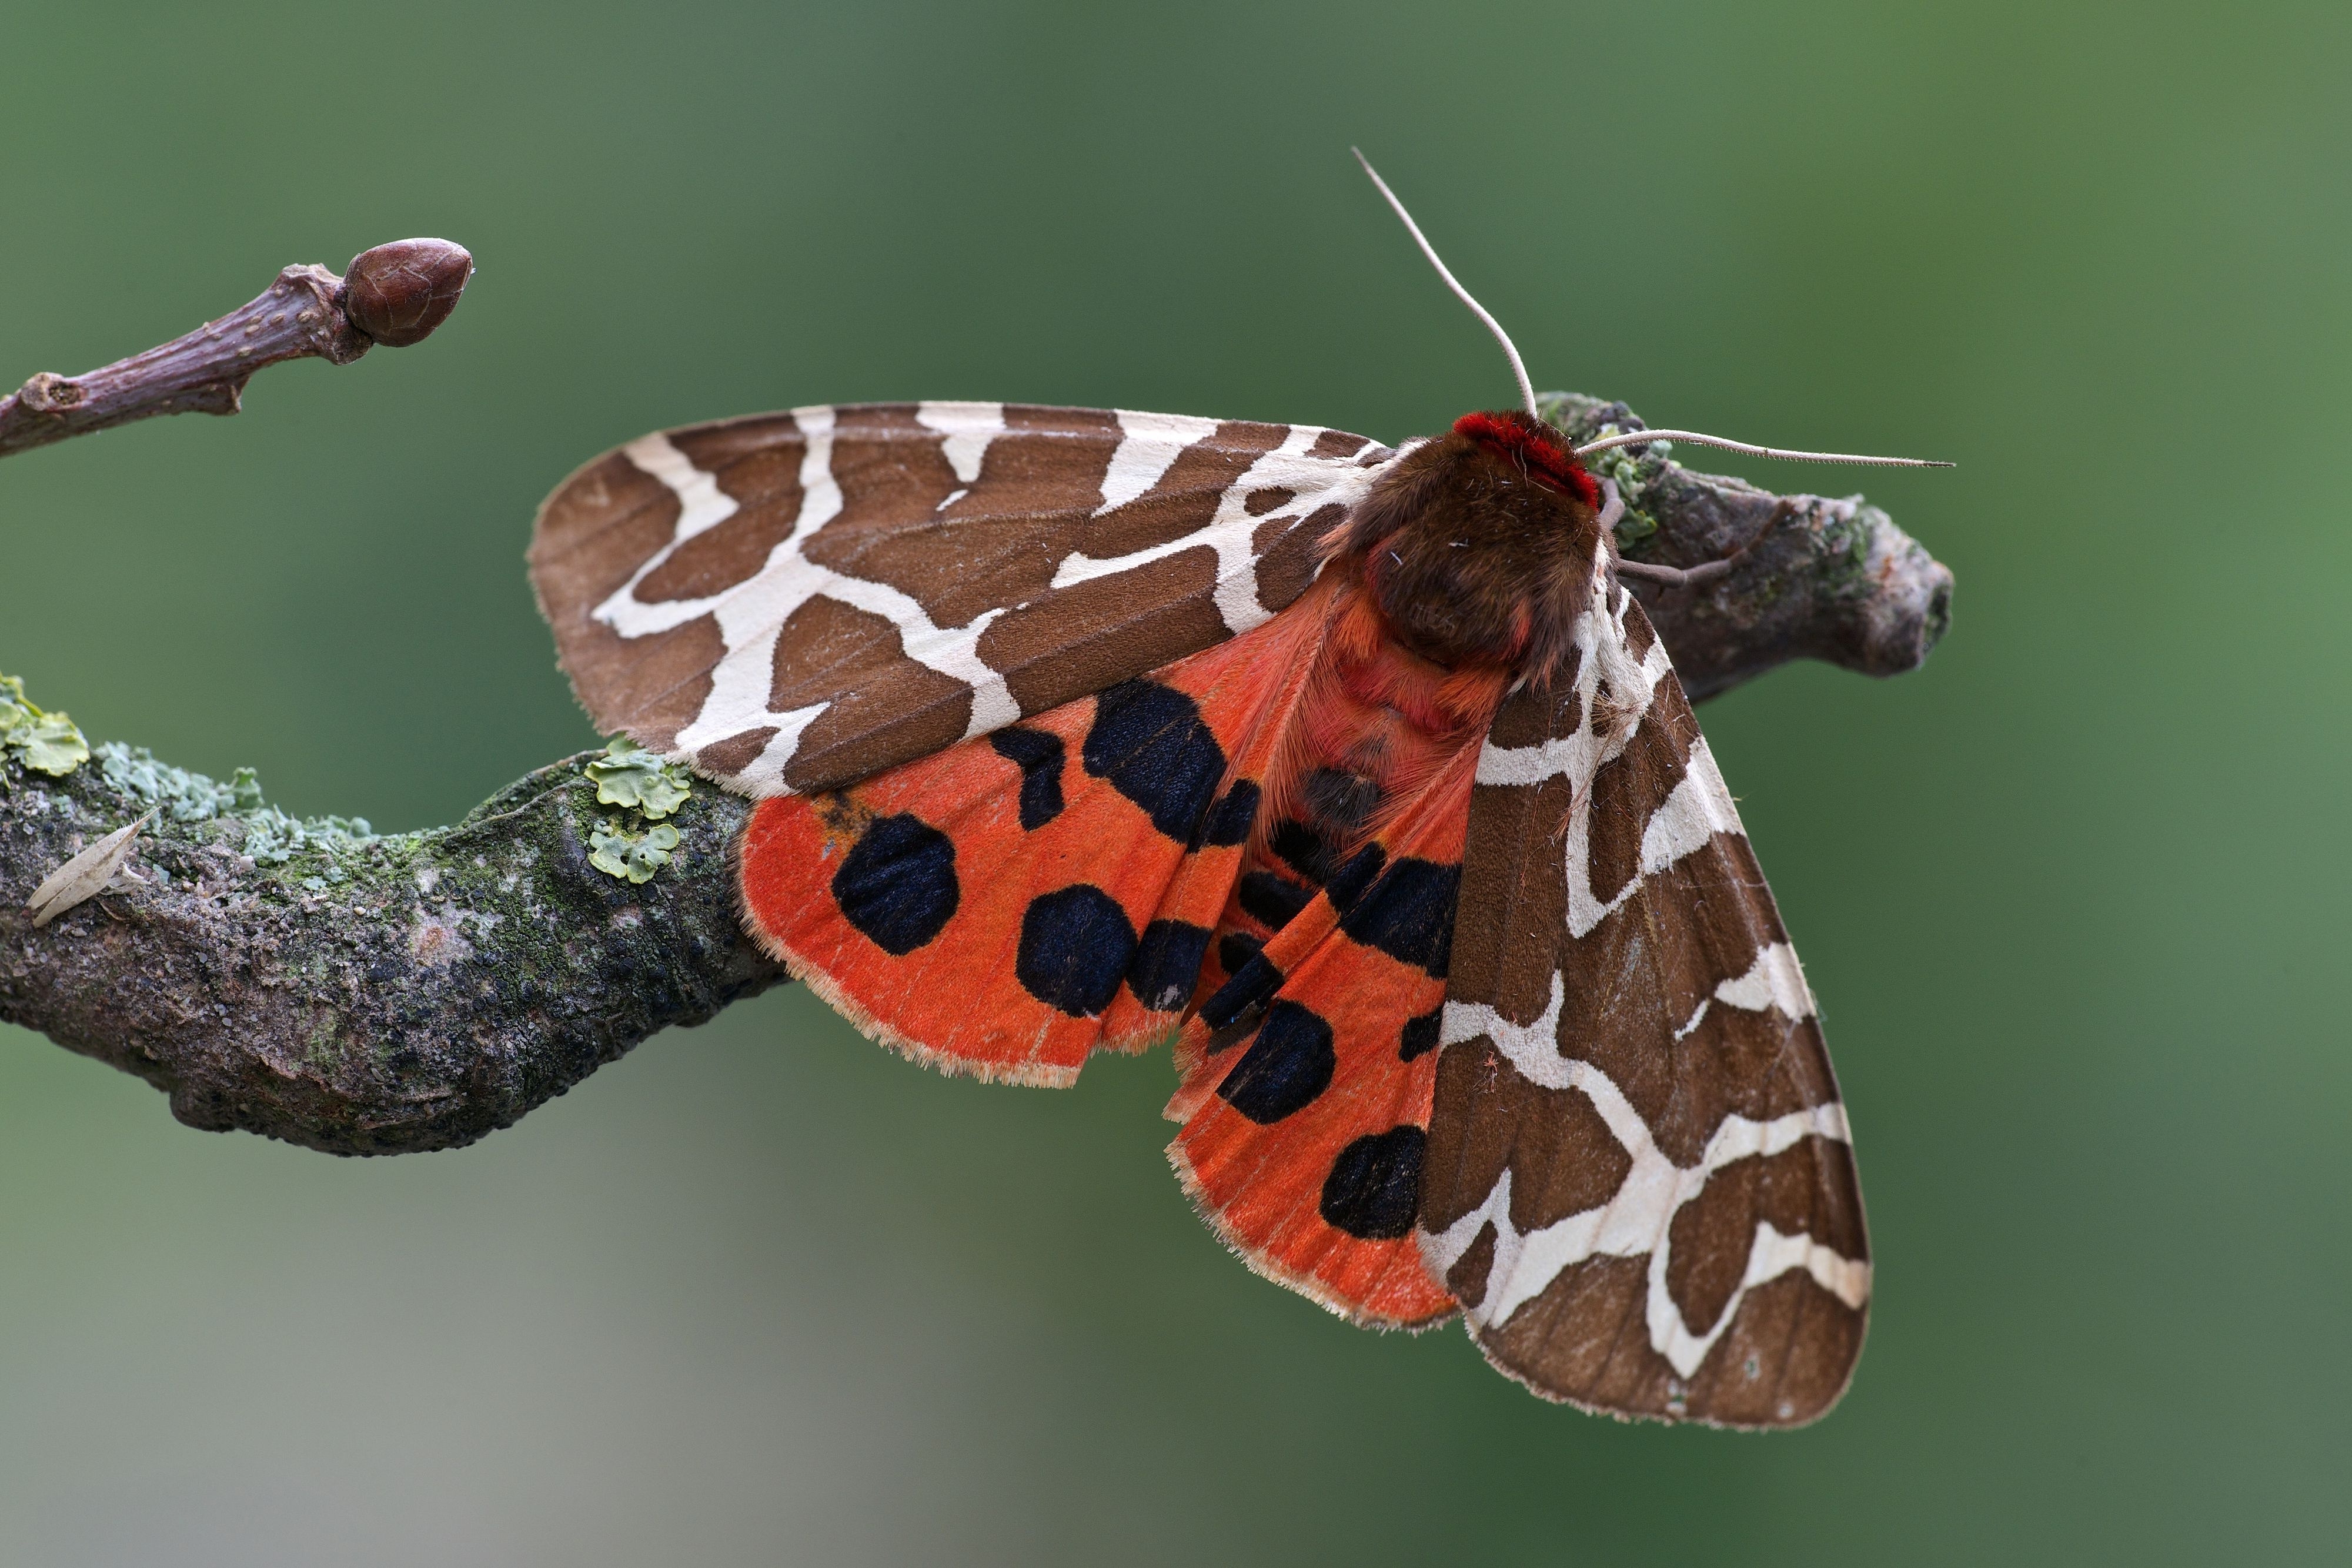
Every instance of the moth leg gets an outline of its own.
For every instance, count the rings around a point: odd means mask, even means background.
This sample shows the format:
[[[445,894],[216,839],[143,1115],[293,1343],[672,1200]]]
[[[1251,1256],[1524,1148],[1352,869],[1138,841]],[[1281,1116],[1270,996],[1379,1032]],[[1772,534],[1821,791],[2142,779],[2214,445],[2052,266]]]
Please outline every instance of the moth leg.
[[[1686,570],[1650,563],[1619,559],[1614,563],[1618,575],[1657,583],[1668,589],[1689,589],[1726,575],[1734,566],[1795,509],[1791,498],[1780,498],[1772,511],[1750,537],[1729,554]]]
[[[1742,551],[1689,569],[1679,569],[1648,563],[1621,560],[1615,564],[1619,576],[1654,582],[1670,589],[1690,588],[1725,575]]]

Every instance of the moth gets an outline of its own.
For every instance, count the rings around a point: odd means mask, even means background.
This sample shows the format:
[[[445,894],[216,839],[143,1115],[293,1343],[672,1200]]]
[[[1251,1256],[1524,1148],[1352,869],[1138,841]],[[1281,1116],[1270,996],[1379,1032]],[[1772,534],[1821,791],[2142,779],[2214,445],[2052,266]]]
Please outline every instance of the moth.
[[[751,936],[870,1037],[938,1069],[1019,1084],[1068,1085],[1092,1053],[1175,1046],[1171,1161],[1208,1225],[1254,1269],[1363,1326],[1419,1329],[1459,1313],[1492,1364],[1544,1396],[1622,1416],[1769,1427],[1811,1421],[1841,1396],[1861,1348],[1872,1270],[1845,1115],[1803,974],[1666,652],[1632,594],[1612,542],[1621,498],[1583,463],[1598,446],[1673,438],[1803,457],[1683,432],[1641,432],[1575,449],[1541,417],[1519,355],[1365,163],[1427,257],[1504,346],[1522,406],[1465,414],[1445,434],[1393,446],[1319,426],[972,402],[813,406],[650,434],[575,471],[542,506],[530,554],[532,580],[574,690],[594,721],[757,800],[740,843],[740,908]]]

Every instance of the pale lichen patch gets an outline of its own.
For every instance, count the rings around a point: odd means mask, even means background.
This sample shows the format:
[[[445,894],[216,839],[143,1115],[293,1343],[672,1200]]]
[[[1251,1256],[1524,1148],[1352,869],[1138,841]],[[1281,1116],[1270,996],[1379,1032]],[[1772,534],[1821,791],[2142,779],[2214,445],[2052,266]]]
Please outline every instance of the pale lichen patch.
[[[499,913],[457,907],[445,901],[436,911],[421,908],[408,936],[408,946],[413,958],[425,967],[439,967],[462,961],[476,955],[475,942],[467,938],[466,930],[470,925],[475,938],[484,939],[508,917]]]
[[[666,761],[623,735],[609,740],[604,755],[586,763],[583,772],[599,786],[598,803],[635,809],[651,821],[671,815],[691,794],[691,776],[680,766]]]
[[[598,804],[623,807],[624,813],[600,819],[589,830],[590,864],[599,871],[638,885],[647,882],[670,862],[682,839],[675,824],[659,820],[674,814],[692,797],[690,776],[676,764],[667,762],[624,736],[610,740],[604,753],[583,765],[583,774],[598,787]]]
[[[323,851],[331,855],[377,841],[371,825],[365,819],[331,816],[301,820],[267,802],[254,769],[240,767],[226,784],[156,760],[146,749],[108,741],[93,752],[106,784],[156,808],[167,821],[186,824],[211,822],[223,836],[235,839],[245,854],[260,864],[281,865],[307,851]],[[339,869],[325,872],[329,881],[341,880]]]
[[[13,757],[28,768],[55,777],[69,775],[92,755],[85,737],[66,714],[46,712],[26,696],[20,677],[0,675],[0,756]]]
[[[641,884],[650,880],[671,859],[681,840],[677,827],[666,822],[655,824],[639,834],[628,831],[616,819],[604,819],[592,831],[590,863],[601,872]]]
[[[457,927],[427,914],[411,929],[408,945],[412,956],[421,965],[428,967],[442,967],[471,957],[475,950]]]

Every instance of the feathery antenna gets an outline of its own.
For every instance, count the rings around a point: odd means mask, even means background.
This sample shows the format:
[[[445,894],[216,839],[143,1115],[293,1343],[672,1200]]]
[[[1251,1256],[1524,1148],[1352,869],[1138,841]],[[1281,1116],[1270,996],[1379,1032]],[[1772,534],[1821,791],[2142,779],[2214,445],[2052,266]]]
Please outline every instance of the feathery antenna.
[[[1465,303],[1495,337],[1506,353],[1517,383],[1522,403],[1530,415],[1540,420],[1533,387],[1519,353],[1500,323],[1469,293],[1446,267],[1402,202],[1373,168],[1360,149],[1350,147],[1360,166],[1405,225],[1412,237],[1451,291]]]

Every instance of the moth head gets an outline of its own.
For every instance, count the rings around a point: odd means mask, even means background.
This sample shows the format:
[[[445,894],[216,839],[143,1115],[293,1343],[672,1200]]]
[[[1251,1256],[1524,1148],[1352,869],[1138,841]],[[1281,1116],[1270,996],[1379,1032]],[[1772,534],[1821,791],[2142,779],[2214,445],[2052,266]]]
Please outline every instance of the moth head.
[[[1520,408],[1465,413],[1446,435],[1405,448],[1323,545],[1327,560],[1360,552],[1363,582],[1395,632],[1413,651],[1449,666],[1499,666],[1546,682],[1569,658],[1573,623],[1585,608],[1603,558],[1614,559],[1604,536],[1601,487],[1581,460],[1595,452],[1672,439],[1783,458],[1853,464],[1949,466],[1922,460],[1801,452],[1756,445],[1690,432],[1643,430],[1603,435],[1578,448],[1543,417],[1523,360],[1502,325],[1453,276],[1403,204],[1358,150],[1357,160],[1445,285],[1491,332],[1507,360],[1520,394]]]
[[[1447,434],[1413,445],[1392,462],[1325,546],[1330,557],[1357,556],[1364,587],[1398,637],[1412,651],[1449,667],[1498,667],[1543,678],[1567,655],[1572,623],[1589,598],[1601,541],[1599,486],[1552,427],[1523,411],[1465,413]]]
[[[1601,488],[1559,430],[1531,413],[1512,410],[1465,413],[1453,424],[1454,434],[1466,440],[1489,457],[1514,469],[1528,482],[1580,501],[1584,507],[1597,510],[1601,505]]]

